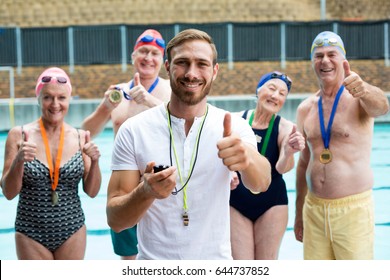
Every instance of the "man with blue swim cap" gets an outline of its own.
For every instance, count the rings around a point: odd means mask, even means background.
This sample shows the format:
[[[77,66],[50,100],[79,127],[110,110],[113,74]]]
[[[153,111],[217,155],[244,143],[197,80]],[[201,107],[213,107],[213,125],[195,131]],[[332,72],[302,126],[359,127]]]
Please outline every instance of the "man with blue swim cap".
[[[326,260],[331,259],[374,259],[374,206],[372,191],[374,179],[370,163],[374,118],[389,112],[389,101],[382,90],[364,81],[357,73],[352,71],[346,56],[346,51],[341,37],[333,32],[325,31],[318,34],[313,41],[311,48],[311,62],[319,84],[319,90],[300,104],[297,110],[297,127],[306,139],[306,148],[301,152],[296,171],[296,214],[294,230],[297,241],[303,242],[304,259]]]

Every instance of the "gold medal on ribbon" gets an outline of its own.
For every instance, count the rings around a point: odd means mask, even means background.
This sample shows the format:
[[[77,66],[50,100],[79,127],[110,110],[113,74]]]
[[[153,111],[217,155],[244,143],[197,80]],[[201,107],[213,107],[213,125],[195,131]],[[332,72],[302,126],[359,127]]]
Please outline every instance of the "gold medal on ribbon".
[[[320,155],[320,162],[324,164],[328,164],[332,159],[332,155],[329,149],[324,149]]]
[[[323,114],[322,101],[322,95],[320,95],[318,102],[318,110],[321,133],[321,134],[324,146],[324,150],[320,153],[319,161],[324,164],[329,164],[332,160],[332,154],[329,149],[329,145],[331,136],[332,126],[334,118],[340,97],[344,90],[344,86],[342,84],[338,91],[334,100],[331,112],[329,118],[328,125],[327,129],[325,129],[324,118]]]
[[[59,199],[58,193],[56,191],[52,191],[51,200],[52,200],[52,204],[53,206],[58,205]]]
[[[60,141],[57,153],[56,161],[54,167],[53,165],[48,138],[45,127],[44,126],[42,118],[40,118],[39,121],[42,138],[45,146],[45,149],[47,160],[49,167],[49,173],[51,181],[51,187],[52,191],[51,196],[52,204],[53,206],[58,205],[59,200],[59,196],[56,190],[58,184],[59,178],[59,172],[62,154],[64,144],[65,132],[64,125],[62,125],[61,130],[60,137]]]
[[[111,102],[116,103],[117,103],[121,102],[122,98],[122,95],[120,91],[118,90],[111,90],[109,94],[109,98]]]

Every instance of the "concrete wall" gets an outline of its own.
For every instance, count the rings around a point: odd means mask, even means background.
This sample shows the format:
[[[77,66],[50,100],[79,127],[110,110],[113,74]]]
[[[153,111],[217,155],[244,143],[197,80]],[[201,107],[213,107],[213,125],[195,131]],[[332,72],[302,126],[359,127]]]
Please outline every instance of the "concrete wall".
[[[189,23],[220,22],[260,22],[283,21],[316,21],[321,19],[320,0],[265,0],[261,1],[249,0],[130,0],[66,0],[58,1],[36,0],[0,0],[0,26],[40,27],[53,26],[87,25],[122,24],[159,24],[180,22]],[[373,20],[388,19],[390,15],[390,0],[326,0],[326,20]]]
[[[14,126],[28,123],[39,118],[40,116],[40,110],[37,103],[37,101],[34,97],[33,99],[15,99],[14,105],[10,104],[9,99],[0,99],[0,131],[7,131]],[[239,96],[227,96],[209,97],[209,103],[232,112],[241,111],[247,109],[254,109],[256,100],[255,96],[245,95]],[[75,127],[80,127],[85,117],[92,113],[101,101],[100,99],[79,100],[75,99],[71,101],[71,105],[66,120],[68,123]],[[280,114],[284,117],[295,122],[296,112],[296,108],[302,100],[308,96],[307,94],[297,94],[295,95],[289,95],[289,96]],[[376,122],[390,122],[390,114],[376,118]],[[111,121],[109,122],[106,127],[112,127]],[[386,95],[390,101],[390,93]],[[14,111],[14,115],[12,117],[12,111]]]

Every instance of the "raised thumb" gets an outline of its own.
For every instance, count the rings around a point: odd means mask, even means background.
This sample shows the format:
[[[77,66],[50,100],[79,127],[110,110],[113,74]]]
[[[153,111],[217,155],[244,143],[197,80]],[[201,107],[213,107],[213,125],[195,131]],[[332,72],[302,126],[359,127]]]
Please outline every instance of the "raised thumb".
[[[349,62],[346,60],[343,61],[343,65],[345,76],[346,77],[347,77],[352,74],[351,73]]]
[[[23,140],[22,138],[23,141],[28,142],[29,136],[29,134],[27,130],[23,130],[22,132],[22,136]]]
[[[232,131],[231,130],[231,115],[228,111],[225,115],[223,123],[224,129],[223,133],[223,137],[227,137],[231,135]]]
[[[136,72],[134,76],[134,86],[136,86],[140,85],[140,77],[138,72]]]
[[[291,132],[290,135],[294,134],[297,130],[297,126],[294,124],[293,123],[293,127]]]
[[[87,130],[85,132],[85,144],[90,142],[91,140],[90,132],[91,131]]]

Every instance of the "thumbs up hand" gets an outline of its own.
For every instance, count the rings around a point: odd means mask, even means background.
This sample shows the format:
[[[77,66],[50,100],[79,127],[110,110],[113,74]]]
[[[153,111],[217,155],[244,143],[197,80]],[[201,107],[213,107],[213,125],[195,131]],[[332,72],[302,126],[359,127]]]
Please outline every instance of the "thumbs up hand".
[[[133,87],[134,88],[130,89],[129,94],[134,101],[138,104],[144,104],[146,100],[149,96],[150,95],[148,92],[141,83],[140,76],[138,72],[136,72],[134,76],[133,83]]]
[[[224,165],[228,167],[229,170],[234,171],[240,171],[246,169],[249,165],[249,160],[245,144],[242,141],[238,134],[232,132],[231,125],[231,114],[227,112],[225,115],[223,123],[223,138],[217,142],[217,147],[219,151],[218,155],[222,160]]]
[[[86,131],[85,134],[85,143],[89,143],[91,141],[90,132],[91,131]]]
[[[134,83],[134,87],[141,85],[140,78],[140,76],[138,72],[137,71],[134,75],[134,80],[133,78]]]
[[[343,65],[345,76],[344,81],[343,83],[345,87],[352,96],[356,98],[360,98],[368,93],[368,91],[366,88],[366,84],[357,73],[351,71],[349,63],[347,60],[344,60]]]
[[[305,147],[305,139],[302,134],[298,131],[297,132],[297,128],[295,124],[294,123],[291,131],[288,137],[287,145],[285,147],[286,151],[286,154],[293,154],[297,152],[302,151]]]
[[[18,149],[17,160],[20,161],[26,162],[34,160],[36,156],[37,148],[36,144],[32,142],[29,142],[29,132],[25,129],[22,133],[22,138],[18,143]]]
[[[231,115],[230,113],[226,113],[225,116],[223,124],[224,129],[223,133],[223,137],[227,137],[231,135],[232,134],[231,127]]]
[[[83,153],[84,153],[89,157],[90,157],[92,161],[97,161],[100,157],[100,152],[97,145],[92,141],[91,140],[90,131],[86,130],[88,131],[85,131],[85,141],[83,147]]]

